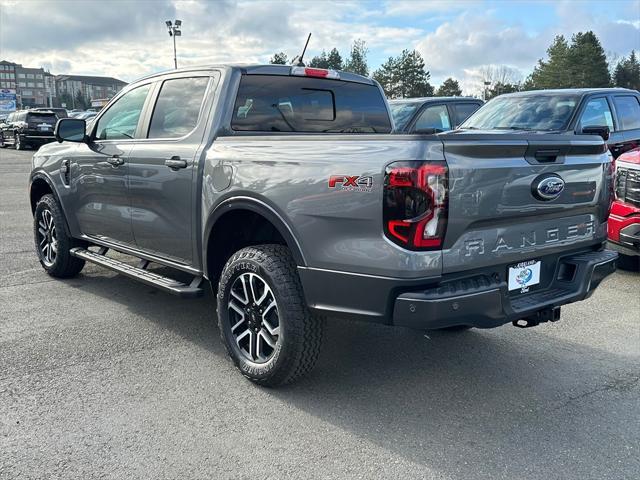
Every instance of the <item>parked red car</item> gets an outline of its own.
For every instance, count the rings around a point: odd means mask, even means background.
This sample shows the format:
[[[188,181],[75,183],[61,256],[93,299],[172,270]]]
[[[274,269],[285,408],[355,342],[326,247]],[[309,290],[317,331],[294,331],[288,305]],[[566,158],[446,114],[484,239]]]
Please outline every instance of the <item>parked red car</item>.
[[[618,251],[621,255],[621,263],[623,267],[637,269],[640,257],[640,147],[621,155],[616,160],[615,193],[615,200],[612,206],[608,222],[608,236],[610,247]]]

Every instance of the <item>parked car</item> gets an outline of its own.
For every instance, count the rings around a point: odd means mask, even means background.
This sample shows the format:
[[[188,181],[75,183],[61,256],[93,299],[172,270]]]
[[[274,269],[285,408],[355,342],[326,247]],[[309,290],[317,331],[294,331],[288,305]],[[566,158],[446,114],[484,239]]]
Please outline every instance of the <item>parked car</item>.
[[[10,145],[13,145],[16,150],[21,150],[25,148],[39,146],[49,142],[55,141],[54,130],[58,117],[51,111],[22,110],[11,113],[5,121],[0,126],[0,148]]]
[[[452,130],[461,124],[474,112],[483,105],[484,101],[473,98],[463,97],[426,97],[418,98],[391,100],[389,104],[394,122],[395,133],[434,133]]]
[[[472,115],[461,126],[461,130],[508,131],[558,133],[591,134],[599,131],[608,138],[607,143],[614,158],[625,152],[640,146],[640,93],[635,90],[616,88],[602,88],[598,89],[570,89],[529,91],[502,95],[493,99]]]
[[[190,68],[146,77],[126,87],[94,118],[87,132],[84,119],[60,119],[55,132],[60,143],[48,144],[33,156],[30,189],[36,253],[44,270],[53,277],[72,277],[89,261],[181,297],[202,294],[207,279],[216,293],[218,328],[227,351],[244,376],[259,384],[273,386],[292,381],[312,368],[320,348],[324,315],[422,329],[494,327],[510,322],[525,328],[560,319],[560,306],[586,298],[615,267],[616,253],[604,249],[611,190],[610,159],[602,138],[529,134],[469,135],[462,140],[446,135],[390,135],[392,124],[383,91],[374,80],[354,74],[314,68],[269,65]],[[549,142],[568,153],[564,162],[535,162],[535,152],[547,150]],[[190,276],[187,282],[147,268],[151,262]],[[107,253],[112,250],[138,259],[137,267]]]
[[[634,270],[638,268],[640,257],[640,148],[622,154],[616,161],[615,188],[615,201],[613,202],[608,222],[608,236],[610,247],[621,254],[620,263],[623,267]]]
[[[30,111],[50,111],[54,113],[58,118],[68,118],[68,114],[66,109],[64,108],[55,108],[57,107],[49,108],[40,107],[38,108],[33,109]]]
[[[94,117],[98,114],[94,111],[85,111],[87,112],[82,112],[74,117],[75,118],[86,120],[88,120]]]

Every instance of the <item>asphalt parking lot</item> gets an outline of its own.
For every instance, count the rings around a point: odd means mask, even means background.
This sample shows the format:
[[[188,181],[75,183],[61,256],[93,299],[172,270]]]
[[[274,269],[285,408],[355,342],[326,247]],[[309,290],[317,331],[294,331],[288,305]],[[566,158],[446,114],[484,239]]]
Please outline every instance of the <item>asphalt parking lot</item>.
[[[493,330],[456,333],[421,332],[330,320],[320,360],[314,372],[298,384],[277,390],[256,388],[237,373],[223,351],[213,319],[215,314],[213,297],[183,301],[90,265],[77,279],[58,281],[44,275],[33,251],[31,216],[27,196],[27,178],[32,152],[18,152],[0,149],[0,479],[61,478],[262,478],[581,479],[635,479],[640,478],[640,273],[618,272],[607,280],[590,300],[563,308],[562,321],[525,330],[506,326]]]

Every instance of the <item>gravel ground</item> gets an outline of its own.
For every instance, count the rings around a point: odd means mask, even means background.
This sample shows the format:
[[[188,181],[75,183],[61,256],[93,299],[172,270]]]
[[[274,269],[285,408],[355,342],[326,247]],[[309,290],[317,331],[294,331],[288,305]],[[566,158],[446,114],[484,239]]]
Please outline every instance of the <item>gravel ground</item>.
[[[380,326],[330,321],[319,364],[312,374],[295,385],[277,390],[258,389],[239,375],[226,357],[214,321],[213,296],[183,301],[90,265],[76,280],[56,281],[43,273],[33,251],[31,219],[27,197],[27,178],[32,152],[0,151],[0,479],[88,478],[230,478],[285,478],[560,479],[640,479],[640,274],[620,271],[606,280],[590,300],[563,308],[562,321],[525,330],[505,326],[494,330],[459,333],[424,333]]]

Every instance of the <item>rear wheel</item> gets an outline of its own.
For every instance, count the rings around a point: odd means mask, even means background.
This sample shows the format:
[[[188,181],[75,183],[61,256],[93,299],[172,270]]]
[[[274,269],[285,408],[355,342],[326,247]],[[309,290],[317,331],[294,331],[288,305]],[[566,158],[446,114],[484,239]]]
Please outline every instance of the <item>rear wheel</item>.
[[[4,141],[4,136],[1,131],[0,134],[0,148],[5,148],[6,145]]]
[[[49,194],[42,197],[37,204],[34,216],[34,237],[37,254],[43,268],[50,276],[61,278],[68,278],[76,275],[83,269],[85,261],[74,257],[69,253],[71,248],[84,245],[83,242],[74,239],[67,234],[65,220],[60,207],[53,195]]]
[[[261,245],[242,249],[229,259],[222,272],[217,296],[218,320],[221,337],[229,355],[241,373],[255,383],[265,386],[276,386],[292,382],[312,369],[318,357],[323,333],[323,319],[313,316],[306,305],[295,264],[288,249],[280,245]]]

